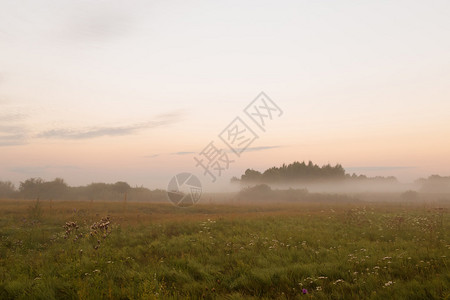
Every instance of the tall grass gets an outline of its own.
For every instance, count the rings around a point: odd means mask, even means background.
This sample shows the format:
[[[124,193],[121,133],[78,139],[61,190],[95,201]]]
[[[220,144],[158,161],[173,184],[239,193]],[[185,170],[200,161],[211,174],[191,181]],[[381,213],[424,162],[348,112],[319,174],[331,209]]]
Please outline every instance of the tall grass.
[[[31,213],[29,207],[36,207],[37,202],[3,201],[0,205],[0,299],[122,299],[211,298],[246,299],[250,298],[283,299],[388,299],[444,299],[449,297],[450,218],[447,209],[432,206],[373,203],[315,203],[264,205],[200,205],[187,209],[180,209],[170,205],[156,204],[128,203],[126,212],[121,203],[99,203],[53,202],[52,207],[47,202],[40,202],[39,221],[30,226]]]

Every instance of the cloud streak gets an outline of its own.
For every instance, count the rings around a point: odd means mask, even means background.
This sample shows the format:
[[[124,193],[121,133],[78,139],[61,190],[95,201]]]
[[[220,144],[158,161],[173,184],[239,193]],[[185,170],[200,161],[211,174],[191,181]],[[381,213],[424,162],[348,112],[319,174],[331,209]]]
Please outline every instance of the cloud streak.
[[[26,144],[26,136],[23,134],[10,134],[2,135],[2,133],[0,130],[0,147],[5,146],[11,146],[22,145]]]
[[[54,166],[56,165],[45,165],[43,166],[28,166],[16,167],[9,169],[9,171],[17,173],[32,175],[38,174],[42,174],[49,170],[62,170],[75,169],[79,169],[79,167],[68,165]]]
[[[66,38],[68,37],[75,41],[80,41],[84,42],[89,41],[105,41],[125,35],[131,31],[136,18],[133,7],[123,7],[115,5],[112,3],[105,4],[101,2],[78,3],[72,7],[70,12],[65,19],[68,20],[62,26],[62,37]]]
[[[40,133],[36,135],[37,138],[52,139],[75,140],[90,139],[110,136],[124,136],[131,135],[143,130],[156,128],[170,125],[178,122],[182,119],[182,114],[178,112],[174,112],[157,116],[155,119],[150,121],[123,126],[112,126],[108,127],[104,126],[94,127],[79,129],[72,129],[60,128],[48,130]]]
[[[277,145],[278,146],[264,146],[254,147],[250,147],[244,150],[244,152],[248,152],[261,151],[273,149],[280,148],[284,147],[285,146],[281,146]],[[241,150],[240,148],[239,150]]]
[[[279,148],[281,148],[285,146],[281,146],[277,145],[278,146],[267,146],[251,147],[247,148],[244,152],[248,152],[261,151]],[[166,155],[185,155],[196,154],[200,152],[186,151],[179,151],[181,152],[166,153]],[[152,155],[144,156],[147,158],[154,158],[159,156],[162,154],[156,154]],[[235,153],[231,150],[227,149],[226,152],[229,153]]]
[[[26,144],[27,134],[28,131],[26,127],[17,122],[21,121],[27,118],[28,116],[24,114],[16,113],[8,113],[4,114],[0,114],[0,147],[22,145]]]
[[[387,171],[404,170],[416,168],[417,167],[411,166],[364,166],[362,167],[350,167],[346,168],[346,171],[350,172],[373,171]]]
[[[172,155],[182,155],[195,154],[195,152],[185,151],[180,152],[170,153]]]
[[[9,114],[0,114],[0,123],[3,122],[12,122],[21,121],[29,117],[27,116],[29,115],[18,113],[13,113]],[[1,127],[0,129],[1,131]]]

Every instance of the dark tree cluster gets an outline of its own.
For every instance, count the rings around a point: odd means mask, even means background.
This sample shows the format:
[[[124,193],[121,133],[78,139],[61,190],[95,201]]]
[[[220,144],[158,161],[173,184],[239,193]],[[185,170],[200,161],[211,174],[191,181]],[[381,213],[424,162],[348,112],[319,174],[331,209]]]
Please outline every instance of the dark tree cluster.
[[[360,180],[380,182],[397,182],[396,177],[383,177],[379,176],[375,177],[368,177],[365,175],[347,174],[341,164],[332,165],[328,164],[320,166],[310,161],[307,163],[297,161],[288,165],[284,164],[280,167],[273,167],[266,170],[262,173],[256,170],[251,169],[247,169],[240,179],[235,177],[230,180],[234,183],[251,184],[266,184],[289,183],[303,183],[323,181],[352,180]]]
[[[234,178],[233,181],[240,181],[243,183],[270,183],[293,182],[297,182],[301,181],[303,182],[321,180],[334,180],[345,179],[346,177],[345,169],[339,164],[332,166],[328,164],[321,167],[316,164],[313,164],[310,160],[308,163],[302,162],[301,163],[297,161],[288,165],[284,164],[280,167],[273,167],[266,170],[262,173],[258,171],[250,169],[247,169],[240,179]]]

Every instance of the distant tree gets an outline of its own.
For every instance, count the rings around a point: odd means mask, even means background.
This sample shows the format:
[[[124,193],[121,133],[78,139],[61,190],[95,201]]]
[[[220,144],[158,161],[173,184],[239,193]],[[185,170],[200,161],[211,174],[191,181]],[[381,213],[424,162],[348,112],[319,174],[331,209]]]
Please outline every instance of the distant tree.
[[[241,180],[244,182],[257,182],[261,180],[262,174],[258,171],[253,170],[251,169],[247,169],[243,175],[241,176]]]
[[[365,175],[358,175],[354,173],[352,175],[348,174],[346,174],[346,178],[348,179],[357,180],[363,180],[369,178]]]
[[[272,196],[272,192],[271,187],[265,184],[261,184],[255,186],[246,188],[240,191],[238,195],[238,198],[242,200],[261,201],[267,200],[271,199]]]
[[[20,183],[19,190],[19,194],[24,198],[29,199],[33,199],[40,198],[41,200],[46,199],[65,199],[69,189],[68,185],[60,178],[56,178],[55,180],[47,182],[40,178],[30,178],[25,181]]]
[[[419,193],[417,191],[409,190],[401,194],[401,198],[406,201],[413,201],[418,199],[419,195]]]
[[[235,176],[234,176],[230,179],[230,183],[236,183],[240,182],[239,178],[238,178]]]
[[[266,201],[274,201],[293,202],[307,200],[309,195],[308,190],[304,189],[298,189],[276,190],[272,190],[269,185],[265,184],[261,184],[249,187],[248,187],[241,190],[237,195],[237,200],[248,201],[253,201],[257,202]]]
[[[262,182],[269,182],[273,183],[278,182],[283,179],[283,174],[279,168],[273,167],[271,168],[266,170],[262,175]]]
[[[39,178],[31,178],[24,181],[25,182],[20,182],[19,188],[19,192],[22,197],[28,199],[33,199],[40,198],[43,188],[42,184],[44,183],[43,179]]]
[[[109,185],[105,183],[92,183],[88,185],[87,185],[84,191],[85,196],[90,200],[108,200],[110,194],[109,189]]]
[[[42,188],[41,193],[43,198],[46,199],[65,199],[69,189],[68,185],[65,183],[64,179],[60,178],[57,178],[52,181],[42,183]]]
[[[131,188],[131,187],[128,183],[120,181],[118,182],[116,182],[113,186],[113,190],[121,194],[126,194]]]
[[[117,192],[123,196],[123,199],[126,203],[127,199],[128,193],[130,191],[131,187],[128,183],[119,181],[120,182],[116,182],[113,186],[113,189]]]
[[[0,197],[3,198],[8,198],[13,196],[16,192],[16,190],[14,184],[9,181],[0,181]]]
[[[433,193],[446,193],[450,192],[450,176],[431,175],[426,179],[420,179],[415,182],[420,185],[420,190],[424,192]]]

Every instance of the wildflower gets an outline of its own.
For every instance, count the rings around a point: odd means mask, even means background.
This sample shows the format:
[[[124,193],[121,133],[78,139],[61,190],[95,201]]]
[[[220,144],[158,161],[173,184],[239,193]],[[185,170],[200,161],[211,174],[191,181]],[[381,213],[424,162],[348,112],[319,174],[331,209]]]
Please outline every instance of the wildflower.
[[[308,294],[308,290],[306,289],[302,289],[302,294]]]
[[[389,281],[383,285],[388,286],[389,286],[395,283],[396,282],[390,281]]]
[[[316,288],[317,291],[321,291],[322,289],[322,287],[318,286]]]

